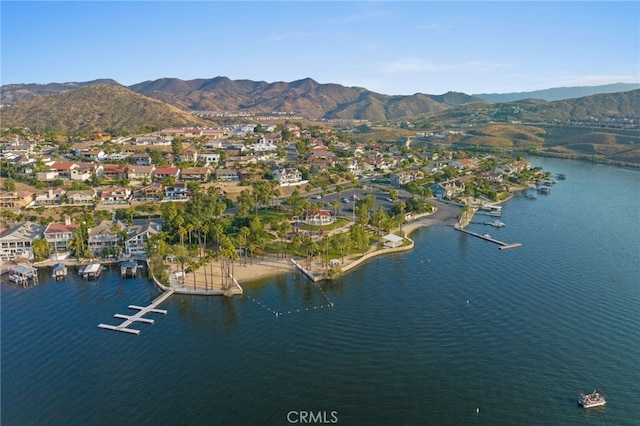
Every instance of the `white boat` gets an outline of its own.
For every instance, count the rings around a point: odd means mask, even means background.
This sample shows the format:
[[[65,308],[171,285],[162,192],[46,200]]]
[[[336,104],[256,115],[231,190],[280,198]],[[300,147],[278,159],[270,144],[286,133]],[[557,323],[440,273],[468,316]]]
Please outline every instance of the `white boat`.
[[[485,225],[490,225],[492,226],[501,228],[502,227],[506,227],[506,224],[498,220],[494,220],[493,222],[484,222]]]
[[[589,408],[601,406],[605,406],[606,402],[605,396],[603,392],[599,390],[595,390],[590,394],[585,394],[581,392],[578,401],[578,405],[579,405],[585,408]]]

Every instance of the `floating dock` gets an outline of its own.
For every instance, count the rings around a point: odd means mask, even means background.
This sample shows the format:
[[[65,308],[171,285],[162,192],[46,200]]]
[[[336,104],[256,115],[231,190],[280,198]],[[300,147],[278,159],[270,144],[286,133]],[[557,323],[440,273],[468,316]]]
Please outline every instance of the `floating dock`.
[[[520,243],[507,243],[496,239],[490,236],[476,233],[477,232],[470,231],[460,227],[455,226],[456,231],[457,230],[474,236],[499,245],[499,250],[504,250],[519,247],[523,244]]]
[[[145,307],[134,305],[129,305],[128,309],[136,309],[140,311],[133,315],[115,314],[113,317],[126,320],[120,324],[116,326],[102,323],[97,326],[100,328],[139,335],[140,331],[141,330],[129,328],[129,326],[136,322],[142,322],[150,324],[154,323],[153,319],[144,318],[144,315],[148,313],[156,313],[167,314],[166,310],[159,309],[155,308],[162,303],[174,293],[174,289],[170,289],[159,296],[149,305]]]

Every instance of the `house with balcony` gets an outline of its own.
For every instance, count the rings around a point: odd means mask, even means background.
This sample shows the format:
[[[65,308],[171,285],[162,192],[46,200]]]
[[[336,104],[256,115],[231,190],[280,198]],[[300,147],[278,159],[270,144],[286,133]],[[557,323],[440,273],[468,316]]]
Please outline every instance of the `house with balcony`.
[[[64,223],[54,222],[48,224],[43,233],[45,241],[50,242],[53,253],[63,253],[71,251],[69,242],[73,239],[73,232],[79,225],[71,222],[69,218],[67,218]]]
[[[154,181],[159,182],[167,178],[172,178],[176,180],[179,180],[181,176],[181,169],[174,167],[157,167],[154,172]]]
[[[126,167],[127,178],[132,181],[140,181],[145,180],[152,181],[154,177],[155,170],[155,166],[151,165],[148,166],[130,165]]]
[[[33,202],[35,198],[35,194],[30,191],[0,191],[0,208],[5,209],[15,209],[25,207],[29,205]]]
[[[164,198],[167,200],[187,200],[191,194],[191,190],[187,186],[186,182],[178,182],[173,185],[164,188],[164,194],[165,194]]]
[[[128,204],[132,193],[131,189],[124,187],[103,187],[99,195],[101,204]]]
[[[390,180],[392,185],[397,187],[405,185],[411,182],[414,182],[422,178],[423,176],[422,172],[418,170],[408,170],[406,171],[399,171],[391,175]]]
[[[33,260],[34,256],[32,247],[33,241],[37,238],[42,238],[45,227],[32,222],[23,222],[12,226],[4,230],[0,235],[0,260],[10,262],[19,259],[24,259]]]
[[[223,182],[240,182],[240,177],[237,169],[227,168],[220,168],[215,171],[216,180]]]
[[[137,201],[158,201],[162,199],[164,195],[164,190],[162,184],[155,182],[148,185],[143,186],[138,188],[133,191],[133,199]]]
[[[41,206],[54,205],[61,204],[63,196],[66,194],[66,190],[63,188],[56,188],[54,189],[50,189],[45,192],[35,194],[34,204],[37,206]]]
[[[152,161],[151,156],[147,153],[137,153],[132,155],[130,159],[131,163],[137,166],[150,166],[152,165]]]
[[[107,252],[114,254],[118,251],[118,244],[125,239],[124,232],[127,229],[125,224],[120,221],[114,222],[111,220],[103,220],[94,227],[88,229],[88,249],[92,256],[101,256]]]
[[[127,228],[127,236],[124,242],[124,249],[125,255],[132,257],[146,257],[146,251],[145,244],[151,236],[160,233],[162,229],[161,223],[156,221],[140,220],[136,220],[133,225]]]
[[[89,205],[94,204],[96,195],[96,191],[92,189],[90,190],[71,190],[66,193],[67,199],[68,204],[79,205]]]
[[[275,180],[282,186],[290,186],[303,184],[308,182],[302,180],[302,173],[298,169],[294,168],[279,168],[272,171]]]
[[[104,161],[107,157],[106,153],[100,149],[90,149],[88,150],[82,150],[76,152],[76,156],[86,161]]]
[[[188,168],[183,168],[181,174],[182,180],[187,181],[201,181],[205,182],[208,181],[211,175],[211,169],[208,167],[190,167]]]
[[[102,172],[102,177],[113,180],[127,178],[127,173],[124,167],[116,164],[104,164]]]
[[[204,152],[200,154],[199,161],[204,163],[207,166],[212,164],[216,166],[218,165],[220,158],[220,153]]]
[[[71,171],[79,168],[80,167],[77,163],[69,162],[54,162],[49,168],[49,172],[57,172],[59,178],[66,179],[71,179]]]

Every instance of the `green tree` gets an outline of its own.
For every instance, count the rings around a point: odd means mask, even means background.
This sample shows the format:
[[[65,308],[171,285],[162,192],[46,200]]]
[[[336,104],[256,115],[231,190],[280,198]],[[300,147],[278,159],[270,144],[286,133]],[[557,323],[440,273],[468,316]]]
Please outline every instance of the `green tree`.
[[[16,190],[16,186],[15,181],[11,178],[6,178],[3,184],[3,188],[6,192],[7,191],[11,192]]]

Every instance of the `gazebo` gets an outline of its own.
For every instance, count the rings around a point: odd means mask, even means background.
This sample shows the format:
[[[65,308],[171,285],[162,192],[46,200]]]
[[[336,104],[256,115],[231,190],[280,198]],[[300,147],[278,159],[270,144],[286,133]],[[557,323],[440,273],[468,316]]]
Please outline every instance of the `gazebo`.
[[[382,237],[385,241],[384,246],[388,248],[394,248],[400,246],[404,240],[404,238],[393,234],[389,234]]]

